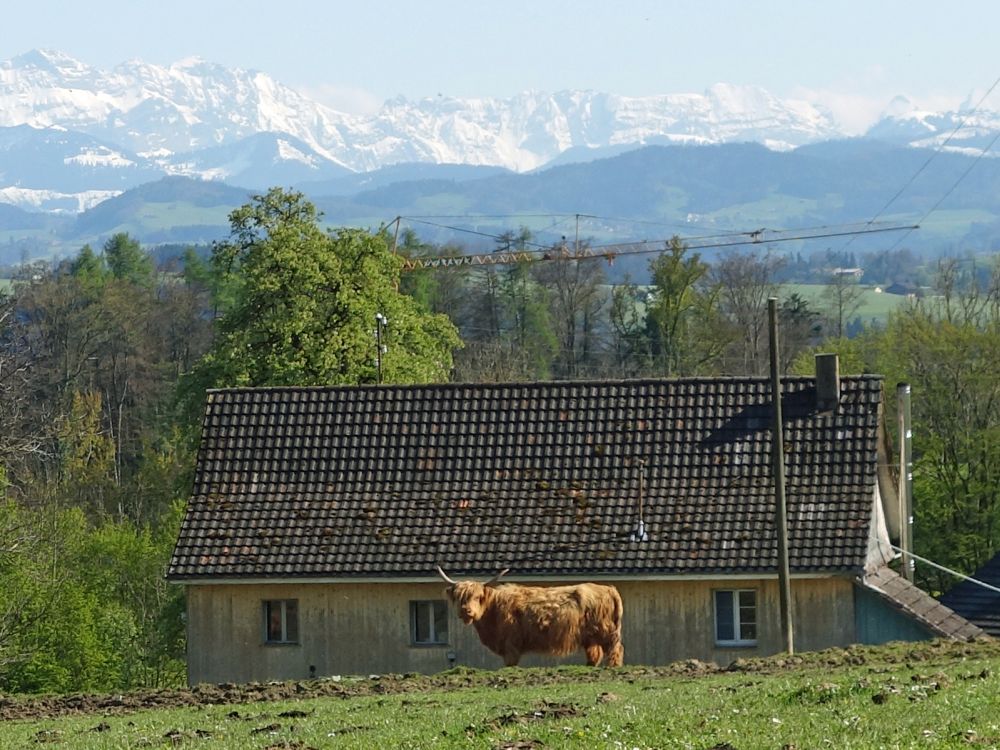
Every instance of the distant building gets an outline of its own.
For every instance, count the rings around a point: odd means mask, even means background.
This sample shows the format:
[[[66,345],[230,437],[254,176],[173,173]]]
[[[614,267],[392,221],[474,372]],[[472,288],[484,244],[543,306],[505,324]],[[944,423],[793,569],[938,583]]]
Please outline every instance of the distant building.
[[[845,277],[852,277],[858,279],[862,278],[864,271],[860,268],[855,267],[853,268],[834,268],[831,272],[832,276]]]
[[[920,292],[920,288],[915,285],[896,282],[884,288],[885,293],[902,296],[913,297],[919,296]]]

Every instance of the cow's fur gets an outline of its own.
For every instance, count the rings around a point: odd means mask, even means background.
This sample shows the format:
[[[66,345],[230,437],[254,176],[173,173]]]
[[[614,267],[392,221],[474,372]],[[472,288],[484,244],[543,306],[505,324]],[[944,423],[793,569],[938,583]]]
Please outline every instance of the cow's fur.
[[[522,654],[529,652],[563,656],[578,650],[585,651],[588,665],[596,666],[605,658],[607,666],[621,666],[623,659],[623,648],[621,640],[622,601],[616,587],[590,583],[568,586],[538,587],[509,584],[494,586],[472,581],[458,581],[446,589],[446,595],[455,605],[461,621],[474,626],[483,645],[504,659],[506,666],[516,666]]]

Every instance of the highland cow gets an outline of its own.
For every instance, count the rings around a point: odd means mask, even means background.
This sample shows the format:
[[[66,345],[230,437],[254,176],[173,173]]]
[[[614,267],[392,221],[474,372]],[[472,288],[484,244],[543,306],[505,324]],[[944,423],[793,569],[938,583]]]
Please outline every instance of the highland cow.
[[[508,584],[497,586],[497,582],[509,569],[503,570],[486,583],[452,580],[437,566],[438,574],[449,584],[445,594],[455,606],[462,622],[474,626],[483,645],[504,659],[505,666],[516,666],[524,653],[535,653],[562,656],[581,650],[585,651],[588,665],[596,666],[605,658],[607,666],[620,666],[623,661],[623,648],[621,640],[622,601],[616,587],[591,583],[566,586],[543,587]]]

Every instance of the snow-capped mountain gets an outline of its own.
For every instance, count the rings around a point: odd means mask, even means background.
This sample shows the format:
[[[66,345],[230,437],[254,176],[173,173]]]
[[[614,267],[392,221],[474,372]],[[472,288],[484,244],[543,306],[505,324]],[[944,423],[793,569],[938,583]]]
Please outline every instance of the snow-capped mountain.
[[[970,102],[954,112],[934,112],[921,109],[914,103],[904,96],[897,96],[884,111],[880,120],[867,131],[866,136],[894,144],[935,148],[976,156],[991,145],[1000,131],[1000,112],[983,109],[975,109]]]
[[[132,60],[105,72],[58,52],[35,50],[0,64],[0,127],[64,128],[85,133],[147,158],[170,162],[177,154],[229,144],[258,133],[283,133],[301,142],[321,158],[356,171],[366,171],[394,163],[422,161],[502,166],[521,171],[537,168],[569,148],[663,141],[702,143],[749,140],[784,149],[840,134],[830,115],[808,103],[781,100],[758,88],[716,85],[703,94],[625,97],[595,92],[526,93],[507,99],[459,99],[439,97],[412,102],[402,98],[388,101],[374,117],[361,117],[338,112],[303,96],[261,72],[227,68],[198,59],[183,60],[165,67]]]
[[[283,85],[263,72],[229,68],[192,57],[165,67],[132,60],[102,71],[58,52],[36,50],[0,63],[0,201],[38,210],[44,207],[73,211],[134,186],[169,174],[220,180],[257,190],[275,184],[330,183],[351,172],[366,172],[390,165],[411,163],[492,166],[527,172],[548,164],[594,158],[645,144],[712,144],[753,141],[779,151],[845,135],[831,113],[804,101],[781,99],[758,87],[716,84],[703,93],[629,97],[591,91],[527,92],[508,98],[459,99],[441,96],[412,101],[400,97],[386,102],[377,114],[365,117],[338,112]],[[922,112],[900,98],[868,135],[895,143],[934,146],[946,139],[963,114]],[[975,149],[1000,130],[1000,113],[980,113],[947,146],[956,149]]]

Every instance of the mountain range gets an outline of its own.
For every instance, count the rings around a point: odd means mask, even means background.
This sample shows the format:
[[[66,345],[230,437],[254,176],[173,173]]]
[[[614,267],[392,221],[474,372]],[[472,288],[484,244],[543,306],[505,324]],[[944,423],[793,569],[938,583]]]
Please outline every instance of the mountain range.
[[[844,141],[845,131],[828,111],[806,102],[779,98],[758,87],[716,84],[703,93],[631,97],[591,91],[527,92],[505,99],[395,98],[370,117],[339,112],[288,88],[262,72],[227,68],[195,58],[163,67],[133,60],[102,71],[56,51],[35,50],[0,63],[0,238],[9,244],[46,234],[68,244],[125,227],[147,241],[201,241],[224,232],[226,212],[249,195],[273,185],[294,186],[316,200],[330,220],[376,225],[398,214],[549,211],[623,215],[717,227],[743,222],[786,221],[786,225],[870,218],[927,157],[919,148],[943,148],[938,161],[949,174],[987,150],[1000,133],[1000,113],[966,108],[951,112],[925,112],[898,96],[863,137]],[[997,219],[991,196],[983,195],[962,219],[958,238]],[[933,199],[908,197],[915,212]]]

